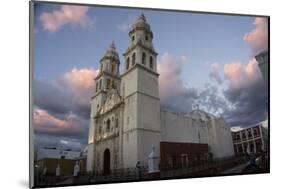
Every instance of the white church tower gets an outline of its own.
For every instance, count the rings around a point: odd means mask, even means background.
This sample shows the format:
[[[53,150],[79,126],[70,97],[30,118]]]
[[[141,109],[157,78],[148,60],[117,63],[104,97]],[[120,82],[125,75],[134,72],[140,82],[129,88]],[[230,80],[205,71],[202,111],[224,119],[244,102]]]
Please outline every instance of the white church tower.
[[[95,148],[94,144],[95,140],[95,129],[97,126],[95,119],[96,114],[104,103],[107,98],[107,95],[112,88],[117,89],[118,92],[120,92],[120,86],[121,80],[119,70],[119,66],[120,64],[118,52],[116,50],[114,42],[113,41],[100,61],[100,65],[99,72],[95,79],[96,86],[95,93],[91,99],[91,107],[90,122],[89,131],[88,146],[87,167],[87,171],[93,171],[94,161],[94,154]]]
[[[123,128],[123,167],[134,167],[138,161],[143,165],[147,165],[147,159],[151,151],[151,147],[155,145],[155,153],[159,155],[159,146],[161,134],[160,125],[160,110],[159,87],[156,58],[157,58],[157,54],[154,49],[152,42],[153,36],[150,26],[146,21],[145,15],[144,17],[143,13],[132,27],[129,33],[130,40],[128,48],[124,54],[125,61],[124,74],[122,75],[121,92],[124,101]]]

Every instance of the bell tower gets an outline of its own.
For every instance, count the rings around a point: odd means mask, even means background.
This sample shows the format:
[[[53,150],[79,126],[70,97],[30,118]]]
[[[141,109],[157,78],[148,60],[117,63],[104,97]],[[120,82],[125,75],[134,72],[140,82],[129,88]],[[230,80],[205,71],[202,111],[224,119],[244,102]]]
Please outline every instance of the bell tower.
[[[119,56],[114,43],[113,41],[112,43],[100,61],[100,71],[96,78],[95,77],[96,85],[96,94],[100,91],[105,91],[105,92],[109,89],[114,88],[118,90],[120,93],[120,82],[121,82],[119,70],[120,61],[119,60]]]
[[[121,79],[119,71],[119,64],[120,66],[119,56],[113,41],[112,43],[106,51],[104,55],[100,60],[100,64],[99,73],[95,79],[96,86],[95,90],[95,94],[91,98],[91,105],[90,124],[89,129],[88,146],[87,167],[87,171],[93,171],[94,160],[95,136],[95,131],[96,125],[95,120],[95,116],[101,107],[104,103],[107,97],[107,95],[112,88],[116,89],[120,95],[120,89]]]
[[[137,64],[149,69],[149,70],[154,72],[157,73],[157,69],[156,60],[157,54],[154,49],[152,41],[153,37],[153,34],[151,30],[150,31],[150,26],[147,22],[145,16],[142,14],[138,19],[134,25],[133,24],[132,29],[129,33],[129,46],[124,54],[125,60],[125,66],[124,71],[125,73],[129,71],[131,69]]]
[[[121,89],[124,103],[123,144],[124,144],[123,149],[124,167],[134,167],[138,161],[142,164],[147,165],[147,158],[149,155],[151,150],[151,146],[155,146],[155,153],[159,155],[160,133],[160,110],[159,87],[156,59],[157,58],[157,54],[154,49],[152,41],[153,39],[153,34],[148,23],[147,22],[145,16],[142,14],[133,25],[131,30],[129,33],[129,45],[124,55],[125,62],[124,73],[121,77],[122,77]]]

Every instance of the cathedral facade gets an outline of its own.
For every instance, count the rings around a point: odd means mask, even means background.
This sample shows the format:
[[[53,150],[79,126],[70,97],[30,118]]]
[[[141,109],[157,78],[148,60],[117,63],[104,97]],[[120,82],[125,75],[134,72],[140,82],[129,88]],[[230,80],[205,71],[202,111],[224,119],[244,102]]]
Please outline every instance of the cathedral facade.
[[[165,150],[161,151],[162,147],[166,149],[179,143],[183,145],[194,144],[205,144],[208,148],[201,154],[203,158],[208,158],[208,154],[218,158],[233,156],[234,152],[230,128],[224,120],[207,113],[196,108],[189,114],[180,114],[162,111],[160,109],[159,86],[157,68],[157,53],[152,45],[153,35],[144,15],[142,14],[133,25],[129,34],[130,41],[129,46],[124,54],[124,72],[120,75],[120,59],[113,42],[100,61],[100,71],[95,80],[96,86],[95,93],[91,99],[91,111],[88,143],[87,166],[87,171],[102,171],[107,174],[110,170],[117,169],[135,167],[137,162],[143,165],[147,165],[147,159],[153,146],[157,155],[161,157],[160,162],[176,162],[174,154],[164,154]],[[184,153],[185,160],[188,161],[188,157],[192,158],[194,154],[192,151]],[[167,161],[163,159],[167,157]]]

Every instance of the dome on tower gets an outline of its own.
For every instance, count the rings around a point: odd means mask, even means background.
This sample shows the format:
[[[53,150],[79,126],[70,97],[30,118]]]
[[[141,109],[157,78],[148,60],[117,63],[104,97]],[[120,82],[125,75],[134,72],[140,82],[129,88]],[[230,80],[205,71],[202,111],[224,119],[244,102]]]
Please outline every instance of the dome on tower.
[[[119,56],[115,46],[114,40],[106,51],[102,59],[108,58],[112,58],[119,61]]]
[[[135,23],[133,24],[132,29],[133,30],[137,28],[144,28],[148,30],[150,30],[150,26],[147,22],[145,17],[144,14],[141,14]]]

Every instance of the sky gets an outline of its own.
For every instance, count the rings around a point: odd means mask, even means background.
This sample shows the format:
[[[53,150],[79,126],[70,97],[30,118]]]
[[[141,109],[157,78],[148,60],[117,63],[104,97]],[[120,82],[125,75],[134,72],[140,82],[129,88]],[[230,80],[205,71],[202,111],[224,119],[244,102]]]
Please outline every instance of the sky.
[[[268,19],[263,17],[209,14],[141,9],[69,5],[45,3],[35,3],[35,9],[33,35],[34,42],[33,87],[33,123],[36,146],[56,146],[69,147],[79,150],[87,144],[90,108],[90,98],[94,93],[95,84],[94,79],[98,73],[99,61],[110,44],[114,41],[121,61],[120,70],[122,74],[124,67],[123,54],[127,48],[129,43],[128,31],[140,14],[144,14],[154,35],[153,41],[154,47],[158,54],[157,61],[157,68],[159,75],[159,87],[161,108],[171,111],[184,113],[191,111],[192,104],[199,104],[200,109],[224,118],[232,127],[243,127],[255,124],[266,119],[267,113],[266,102],[268,95],[266,87],[254,56],[268,49]]]

